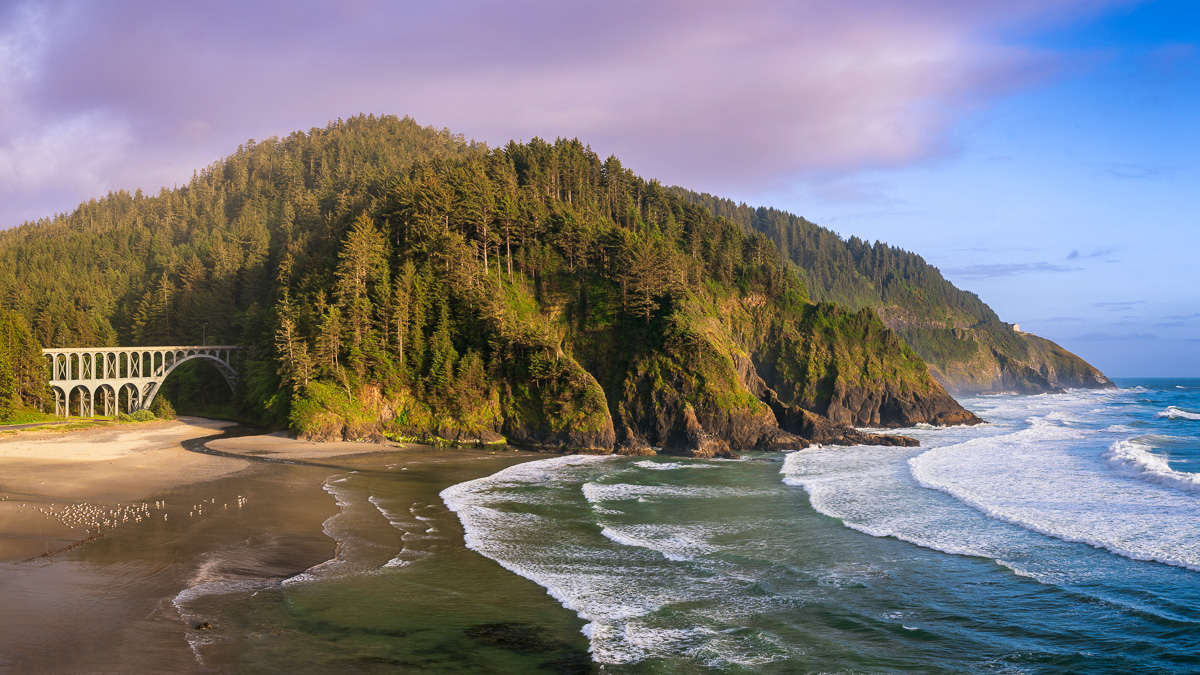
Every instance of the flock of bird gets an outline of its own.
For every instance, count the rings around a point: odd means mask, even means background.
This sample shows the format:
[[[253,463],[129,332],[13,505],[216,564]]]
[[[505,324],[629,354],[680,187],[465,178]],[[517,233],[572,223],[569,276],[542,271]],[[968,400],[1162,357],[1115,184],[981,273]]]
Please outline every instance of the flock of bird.
[[[166,500],[157,500],[152,503],[142,502],[109,506],[81,503],[58,505],[51,503],[46,507],[22,502],[17,508],[18,513],[28,510],[40,514],[46,519],[55,518],[71,529],[83,529],[91,533],[98,533],[111,530],[121,525],[129,523],[138,523],[162,516],[163,521],[169,520],[168,506]],[[192,518],[203,515],[206,505],[212,510],[216,509],[216,498],[211,498],[190,506],[188,516]],[[239,510],[244,507],[248,500],[244,495],[237,495],[235,505]],[[11,501],[8,495],[0,497],[0,501]],[[230,503],[222,503],[220,509],[228,509]]]

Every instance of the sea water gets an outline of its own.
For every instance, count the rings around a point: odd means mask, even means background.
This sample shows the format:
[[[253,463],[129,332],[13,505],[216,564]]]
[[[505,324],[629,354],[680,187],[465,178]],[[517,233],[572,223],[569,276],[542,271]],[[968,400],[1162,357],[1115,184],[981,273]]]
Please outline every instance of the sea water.
[[[217,511],[211,521],[155,535],[141,525],[71,552],[80,578],[96,577],[96,598],[112,580],[136,584],[150,559],[182,579],[165,574],[159,586],[173,589],[122,645],[139,644],[139,663],[170,663],[174,672],[686,673],[907,672],[936,673],[1200,673],[1200,380],[1121,381],[1122,389],[1041,395],[975,397],[962,402],[989,422],[983,426],[907,429],[921,447],[833,447],[748,455],[740,460],[443,453],[372,455],[314,466],[262,467],[258,473],[188,489],[217,497],[249,495],[246,507]],[[333,514],[306,536],[337,544],[327,560],[285,572],[290,503]],[[105,663],[98,639],[83,663]],[[192,496],[173,495],[170,503],[194,504]]]
[[[603,672],[1013,672],[1200,672],[1200,380],[1130,380],[1121,389],[1027,396],[987,396],[961,401],[989,423],[975,427],[921,428],[905,431],[921,441],[921,447],[814,447],[784,455],[754,454],[740,460],[683,460],[675,458],[558,457],[522,464],[446,489],[441,496],[462,522],[468,547],[537,585],[582,621],[591,657]]]

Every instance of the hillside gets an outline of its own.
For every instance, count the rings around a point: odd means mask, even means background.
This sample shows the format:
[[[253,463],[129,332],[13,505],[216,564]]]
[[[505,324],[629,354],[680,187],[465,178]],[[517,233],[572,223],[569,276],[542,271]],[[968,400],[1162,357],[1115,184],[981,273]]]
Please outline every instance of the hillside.
[[[870,307],[929,364],[931,374],[952,393],[962,395],[986,392],[1042,393],[1067,388],[1099,388],[1115,386],[1099,370],[1051,341],[1026,333],[1017,333],[975,294],[958,289],[916,254],[878,242],[871,244],[853,236],[844,240],[835,233],[792,214],[774,209],[754,208],[728,200],[673,187],[679,195],[741,225],[746,230],[767,235],[791,261],[815,300],[839,303],[852,309]]]
[[[812,300],[801,268],[787,263],[769,238],[624,169],[615,157],[603,161],[578,141],[514,143],[495,151],[405,119],[358,117],[280,139],[248,143],[227,159],[197,173],[189,185],[153,195],[118,193],[82,205],[74,212],[0,233],[0,299],[45,345],[239,343],[252,347],[234,403],[243,417],[282,426],[310,438],[404,438],[511,442],[528,447],[645,453],[650,448],[705,456],[749,449],[781,449],[815,441],[906,443],[905,437],[861,435],[852,426],[901,427],[921,422],[951,424],[979,421],[947,395],[918,355],[870,309]]]

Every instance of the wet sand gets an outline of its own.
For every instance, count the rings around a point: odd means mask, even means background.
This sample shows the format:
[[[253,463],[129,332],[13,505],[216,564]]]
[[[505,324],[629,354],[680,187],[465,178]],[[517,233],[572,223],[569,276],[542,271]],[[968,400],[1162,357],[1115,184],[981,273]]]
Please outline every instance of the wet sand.
[[[335,471],[371,471],[374,466],[456,465],[455,471],[432,474],[427,490],[434,495],[451,481],[487,475],[507,464],[537,457],[509,452],[499,459],[484,451],[342,443],[308,443],[277,435],[225,438],[205,443],[220,456],[190,452],[180,445],[198,438],[219,435],[228,424],[190,418],[174,422],[63,433],[39,430],[0,440],[0,672],[215,672],[197,657],[205,636],[180,610],[179,593],[213,583],[245,578],[250,593],[262,583],[269,587],[335,557],[335,541],[322,530],[340,508],[322,484]],[[227,661],[217,672],[238,668]]]
[[[0,439],[0,562],[11,562],[51,554],[129,522],[129,514],[143,515],[141,505],[151,503],[149,496],[183,486],[213,481],[246,470],[252,461],[186,451],[182,442],[219,435],[233,423],[186,417],[169,422],[157,422],[69,432],[44,427]],[[355,443],[309,443],[278,434],[215,440],[210,447],[231,454],[244,454],[251,459],[265,457],[292,460],[317,460],[398,449],[405,447]]]

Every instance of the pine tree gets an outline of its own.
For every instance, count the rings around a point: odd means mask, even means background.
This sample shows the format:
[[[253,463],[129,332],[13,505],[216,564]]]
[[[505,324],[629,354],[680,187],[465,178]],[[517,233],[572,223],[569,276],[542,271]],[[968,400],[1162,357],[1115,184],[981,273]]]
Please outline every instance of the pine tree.
[[[386,262],[386,241],[369,215],[363,213],[355,221],[340,253],[336,273],[336,296],[345,319],[345,324],[350,340],[349,349],[353,357],[353,366],[361,375],[362,369],[361,356],[364,337],[371,328],[375,308],[368,293],[373,287],[384,282],[387,273]]]
[[[438,321],[430,342],[428,377],[428,385],[431,393],[437,396],[443,395],[448,386],[453,382],[454,365],[458,358],[452,339],[452,329],[448,305],[444,299],[440,304]]]
[[[285,288],[284,297],[281,301],[279,311],[279,325],[275,337],[275,344],[279,362],[278,374],[295,389],[306,386],[310,383],[312,366],[307,344],[299,334],[293,316],[293,310]]]
[[[5,420],[11,417],[15,410],[17,398],[16,378],[14,372],[13,356],[11,347],[13,338],[10,322],[0,318],[0,420]]]

